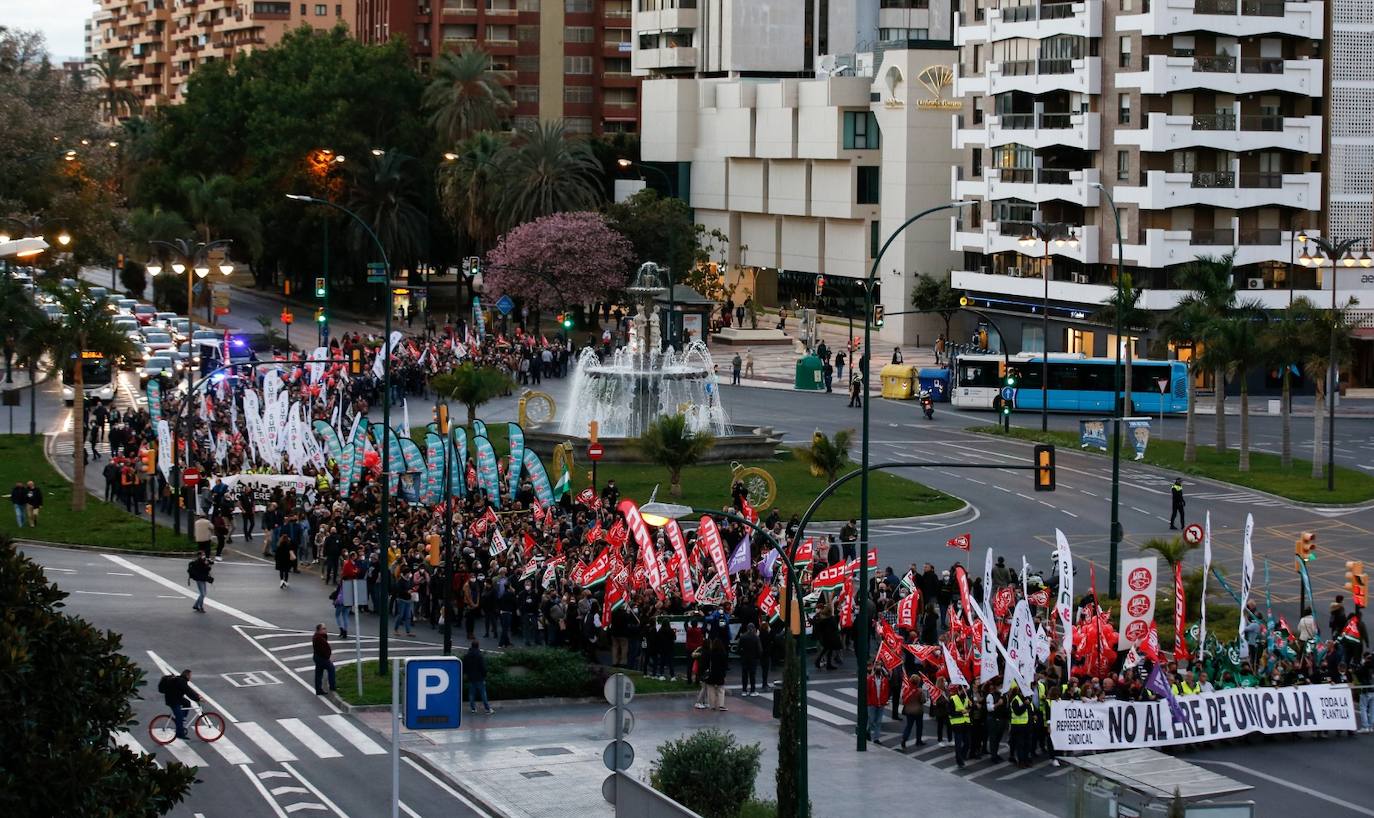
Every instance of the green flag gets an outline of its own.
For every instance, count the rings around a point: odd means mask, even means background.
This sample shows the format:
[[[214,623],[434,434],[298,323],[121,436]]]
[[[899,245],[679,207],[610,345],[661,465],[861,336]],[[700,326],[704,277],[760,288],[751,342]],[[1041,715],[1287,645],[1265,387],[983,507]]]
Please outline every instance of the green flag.
[[[567,493],[571,490],[571,482],[569,472],[566,463],[563,463],[560,476],[558,481],[554,487],[553,492],[555,500],[559,500]]]

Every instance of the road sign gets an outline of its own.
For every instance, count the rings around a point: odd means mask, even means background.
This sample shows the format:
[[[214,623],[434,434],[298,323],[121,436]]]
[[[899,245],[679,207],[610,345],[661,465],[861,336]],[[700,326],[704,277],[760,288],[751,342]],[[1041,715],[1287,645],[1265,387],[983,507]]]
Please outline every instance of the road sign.
[[[589,460],[598,461],[604,456],[604,449],[602,445],[598,443],[591,443],[588,447],[587,451]]]
[[[613,705],[619,704],[628,705],[633,699],[635,692],[633,681],[626,675],[617,673],[606,680],[603,686],[603,693],[607,702]],[[622,684],[621,699],[617,702],[617,692],[616,687],[617,683]]]
[[[387,282],[386,267],[384,263],[380,262],[370,262],[368,265],[367,278],[366,280],[368,284],[383,284]]]
[[[603,752],[603,762],[606,768],[614,772],[628,769],[633,763],[635,755],[633,747],[627,741],[621,740],[609,742]]]
[[[1015,387],[1006,386],[1001,389],[1001,396],[1004,401],[1011,402],[1015,402],[1016,393],[1017,391]]]
[[[458,657],[412,658],[405,664],[405,724],[408,729],[457,729],[461,722],[462,664]]]
[[[1163,394],[1167,392],[1169,383],[1168,379],[1164,378],[1157,378],[1156,381],[1157,387],[1160,393]]]
[[[198,485],[200,481],[200,473],[197,467],[192,466],[184,469],[182,473],[182,479],[183,485],[190,487]]]
[[[1183,536],[1186,542],[1191,545],[1197,545],[1202,541],[1203,535],[1203,530],[1201,526],[1196,524],[1190,524],[1184,528]]]
[[[507,295],[502,295],[500,299],[496,302],[496,309],[504,316],[509,316],[515,307],[514,301]]]
[[[622,708],[610,707],[603,716],[603,738],[612,739],[617,738],[616,727],[616,716],[618,709],[621,713],[620,736],[627,736],[631,734],[635,725],[635,719],[632,711]]]

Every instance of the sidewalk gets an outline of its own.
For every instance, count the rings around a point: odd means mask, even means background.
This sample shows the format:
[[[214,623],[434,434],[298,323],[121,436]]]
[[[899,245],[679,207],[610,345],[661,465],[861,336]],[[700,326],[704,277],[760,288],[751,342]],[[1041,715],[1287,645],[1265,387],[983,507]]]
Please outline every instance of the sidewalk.
[[[402,749],[419,757],[499,814],[511,818],[610,818],[616,811],[601,796],[601,784],[609,774],[601,759],[608,740],[602,736],[602,717],[608,706],[599,704],[529,708],[503,707],[497,702],[494,716],[464,714],[461,729],[401,734]],[[916,800],[938,806],[937,813],[950,818],[1049,818],[1049,813],[878,746],[863,754],[855,752],[851,734],[811,720],[806,728],[810,798],[817,818],[887,814],[896,805]],[[741,744],[759,743],[763,751],[761,768],[755,784],[757,798],[774,799],[778,726],[767,710],[730,697],[726,713],[693,710],[691,697],[638,698],[629,706],[635,717],[634,731],[627,738],[636,755],[628,774],[646,783],[660,743],[709,726],[729,730]],[[389,740],[390,713],[368,711],[357,716]]]
[[[807,353],[797,335],[798,327],[795,319],[790,319],[786,333],[794,340],[791,346],[775,345],[711,345],[713,361],[720,367],[721,383],[729,383],[730,362],[737,351],[746,360],[751,352],[754,360],[753,377],[742,377],[742,385],[769,388],[793,388],[796,363]],[[875,331],[873,342],[872,382],[868,388],[871,393],[881,393],[880,374],[882,367],[891,361],[894,345],[878,341]],[[836,324],[823,321],[817,324],[819,337],[834,354],[843,350],[849,333],[847,324]],[[904,364],[920,367],[931,367],[935,365],[933,348],[900,347]],[[853,365],[847,356],[843,379],[837,376],[833,382],[835,392],[844,394]],[[774,315],[766,315],[760,318],[760,326],[773,326],[777,322]],[[862,323],[854,327],[854,337],[862,344]]]

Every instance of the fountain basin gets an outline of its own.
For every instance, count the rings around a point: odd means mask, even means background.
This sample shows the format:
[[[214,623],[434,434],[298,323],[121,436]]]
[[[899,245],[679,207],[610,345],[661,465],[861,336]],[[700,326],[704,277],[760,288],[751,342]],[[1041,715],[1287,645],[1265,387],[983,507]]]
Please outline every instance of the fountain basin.
[[[758,461],[771,459],[782,442],[782,434],[774,431],[772,427],[755,427],[733,424],[726,427],[726,434],[717,436],[715,445],[701,459],[701,463],[716,463],[734,461]],[[552,462],[554,448],[565,442],[571,442],[577,464],[589,463],[586,453],[589,442],[585,436],[566,434],[557,429],[525,429],[525,444],[547,462]],[[603,436],[597,438],[604,451],[601,463],[648,463],[639,451],[637,438]]]

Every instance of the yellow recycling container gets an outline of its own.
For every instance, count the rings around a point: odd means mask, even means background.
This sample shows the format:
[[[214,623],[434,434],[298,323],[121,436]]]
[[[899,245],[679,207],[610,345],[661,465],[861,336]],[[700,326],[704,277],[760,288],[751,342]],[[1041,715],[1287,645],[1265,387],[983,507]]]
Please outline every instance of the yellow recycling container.
[[[882,397],[886,399],[909,400],[914,397],[915,372],[916,366],[902,364],[888,364],[883,367],[880,374],[882,386]]]

